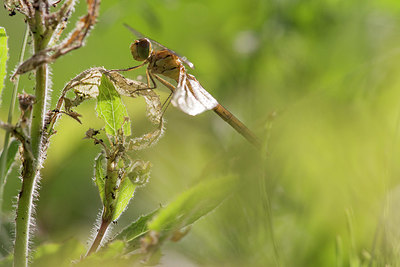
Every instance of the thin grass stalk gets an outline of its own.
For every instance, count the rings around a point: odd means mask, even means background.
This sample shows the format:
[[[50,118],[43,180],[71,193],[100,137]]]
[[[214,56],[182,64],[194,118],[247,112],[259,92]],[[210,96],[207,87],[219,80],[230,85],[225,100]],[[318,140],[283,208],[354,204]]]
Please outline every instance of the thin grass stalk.
[[[3,215],[2,205],[3,207],[3,198],[4,188],[6,181],[6,162],[7,158],[6,156],[8,152],[10,136],[10,132],[8,130],[5,134],[3,149],[3,156],[0,163],[0,214]],[[7,119],[8,124],[12,124],[13,115],[14,113],[19,83],[19,75],[15,79],[11,100],[9,108],[8,117],[8,121]],[[20,53],[19,64],[23,62],[26,46],[29,34],[29,27],[30,26],[26,25],[23,42]],[[2,218],[0,215],[0,228],[2,225]]]

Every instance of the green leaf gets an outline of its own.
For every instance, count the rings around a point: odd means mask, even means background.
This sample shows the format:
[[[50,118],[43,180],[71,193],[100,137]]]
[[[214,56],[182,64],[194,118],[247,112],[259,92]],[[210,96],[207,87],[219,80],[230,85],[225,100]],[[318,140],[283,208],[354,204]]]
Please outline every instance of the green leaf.
[[[123,241],[115,241],[117,242],[109,243],[105,246],[100,248],[97,252],[90,255],[89,258],[92,259],[104,260],[109,259],[114,259],[117,257],[122,255],[125,249],[125,245]]]
[[[114,86],[108,78],[103,74],[101,78],[101,83],[99,87],[99,94],[97,98],[98,101],[96,109],[98,116],[104,120],[106,125],[105,126],[106,133],[114,136],[118,136],[118,130],[122,128],[125,136],[131,136],[131,126],[130,121],[126,119],[128,115],[125,105],[123,103],[119,94],[116,90]]]
[[[101,153],[96,157],[95,162],[95,174],[94,181],[98,189],[101,200],[104,205],[105,201],[105,189],[104,191],[105,183],[105,173],[103,165],[103,160],[104,162],[105,157],[103,153]]]
[[[11,141],[8,148],[7,153],[6,163],[4,172],[6,175],[9,171],[12,165],[15,161],[16,154],[17,154],[20,142],[17,140],[15,139]],[[2,161],[4,150],[3,150],[0,157],[0,162]]]
[[[112,221],[117,220],[122,213],[126,208],[129,203],[129,202],[133,196],[136,186],[128,179],[124,179],[120,186],[120,189],[117,200],[114,213],[113,212]]]
[[[107,247],[105,247],[104,251],[100,251],[102,252],[98,254],[104,259],[108,259],[106,258],[112,259],[116,257],[114,256],[121,255],[124,251],[125,246],[124,242],[120,241],[118,242],[113,242],[112,244],[108,244]]]
[[[4,81],[6,73],[6,64],[8,57],[8,50],[7,41],[8,37],[7,37],[5,29],[2,27],[0,27],[0,97],[4,86]]]
[[[149,231],[147,225],[150,220],[159,212],[160,208],[159,208],[146,215],[141,216],[135,221],[127,227],[122,230],[114,239],[115,240],[119,240],[130,241],[142,236]]]
[[[196,221],[216,208],[234,189],[235,184],[235,179],[230,176],[223,178],[205,181],[183,193],[165,208],[160,211],[157,215],[148,225],[148,229],[158,232],[164,232],[161,234],[167,234],[171,231],[174,231],[194,223]]]
[[[77,239],[72,239],[68,241],[61,244],[54,244],[54,243],[42,245],[35,249],[33,257],[33,262],[30,266],[34,267],[45,266],[54,266],[61,267],[66,266],[64,267],[70,266],[73,259],[79,259],[81,255],[85,253],[85,248]]]
[[[166,236],[175,231],[192,224],[216,208],[229,194],[235,190],[236,183],[234,177],[228,176],[223,178],[203,182],[183,193],[165,208],[160,208],[155,210],[149,214],[140,217],[117,235],[113,240],[122,240],[127,243],[130,251],[137,249],[140,245],[140,238],[151,231],[161,232],[161,236]]]

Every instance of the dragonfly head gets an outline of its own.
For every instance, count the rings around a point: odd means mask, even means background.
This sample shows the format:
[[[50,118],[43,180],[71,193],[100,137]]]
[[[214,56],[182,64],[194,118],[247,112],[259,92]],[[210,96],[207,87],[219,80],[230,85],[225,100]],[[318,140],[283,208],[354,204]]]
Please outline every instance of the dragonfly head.
[[[130,47],[133,58],[137,61],[143,61],[147,59],[150,55],[152,51],[151,44],[151,42],[146,38],[141,38],[143,39],[139,39],[132,43]]]

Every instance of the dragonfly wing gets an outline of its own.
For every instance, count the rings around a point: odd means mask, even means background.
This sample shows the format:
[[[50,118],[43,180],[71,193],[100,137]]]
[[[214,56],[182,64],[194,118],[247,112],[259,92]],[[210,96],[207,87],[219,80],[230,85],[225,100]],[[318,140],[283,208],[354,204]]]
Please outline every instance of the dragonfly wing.
[[[124,23],[123,25],[131,31],[136,37],[141,38],[147,38],[147,37],[143,35],[143,34],[131,27],[127,24]]]
[[[194,116],[199,114],[205,111],[215,108],[218,104],[217,100],[208,93],[200,84],[193,75],[182,73],[183,78],[179,82],[176,91],[175,91],[171,101],[174,106],[177,107],[187,114]]]
[[[181,56],[174,51],[166,47],[154,40],[146,36],[133,28],[126,24],[123,25],[130,30],[136,37],[141,38],[146,38],[150,40],[150,41],[156,49],[157,50],[167,50],[173,54],[179,57],[181,61],[191,68],[194,69],[194,64],[187,59],[186,57],[182,56]]]

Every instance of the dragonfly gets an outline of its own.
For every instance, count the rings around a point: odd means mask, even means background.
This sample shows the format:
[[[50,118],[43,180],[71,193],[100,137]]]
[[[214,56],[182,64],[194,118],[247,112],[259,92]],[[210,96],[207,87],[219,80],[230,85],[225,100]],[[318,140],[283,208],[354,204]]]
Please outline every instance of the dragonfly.
[[[147,65],[146,72],[148,89],[155,89],[157,85],[154,79],[158,80],[172,92],[166,101],[171,100],[172,105],[178,108],[185,113],[194,116],[209,110],[212,110],[246,139],[257,148],[261,149],[261,143],[257,136],[250,130],[236,117],[219,103],[209,92],[205,90],[195,77],[187,72],[184,64],[194,70],[194,64],[189,61],[186,57],[181,56],[172,50],[145,36],[141,33],[128,25],[124,24],[138,39],[131,44],[130,48],[133,59],[144,62],[142,64],[125,69],[120,69],[117,71],[127,71],[139,68]],[[161,75],[175,81],[178,84],[175,86],[168,81],[161,77]]]

